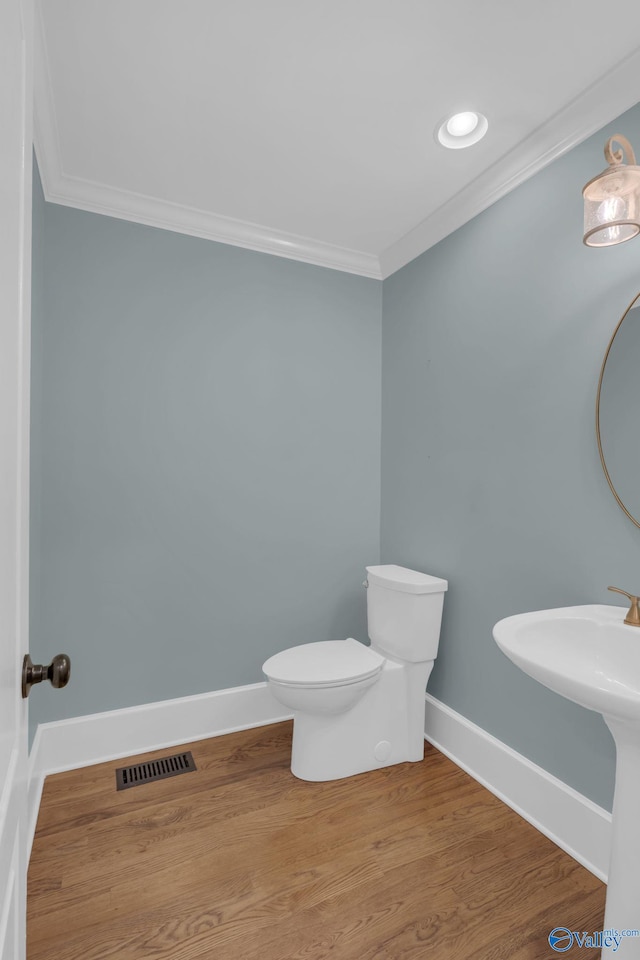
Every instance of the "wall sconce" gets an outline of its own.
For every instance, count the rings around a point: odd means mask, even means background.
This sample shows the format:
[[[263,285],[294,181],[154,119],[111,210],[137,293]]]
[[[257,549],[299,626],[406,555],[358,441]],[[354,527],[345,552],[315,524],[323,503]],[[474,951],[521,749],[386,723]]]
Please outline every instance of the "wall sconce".
[[[583,189],[584,205],[584,243],[589,246],[600,247],[619,244],[640,234],[640,167],[636,165],[635,153],[625,136],[615,135],[607,141],[604,150],[605,157],[609,164],[608,168],[588,182]],[[622,148],[614,151],[614,144],[618,144]]]

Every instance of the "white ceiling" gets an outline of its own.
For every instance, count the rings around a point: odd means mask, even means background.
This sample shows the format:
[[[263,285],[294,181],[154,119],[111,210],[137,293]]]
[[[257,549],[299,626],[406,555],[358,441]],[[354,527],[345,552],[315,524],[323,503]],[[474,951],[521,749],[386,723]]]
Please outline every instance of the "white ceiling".
[[[597,0],[206,0],[41,0],[36,43],[36,151],[48,200],[371,276],[387,276],[640,99],[640,2],[619,0],[607,7]],[[486,139],[467,150],[448,151],[434,141],[433,129],[449,112],[477,108],[490,120]],[[594,156],[594,176],[604,164],[602,155]]]

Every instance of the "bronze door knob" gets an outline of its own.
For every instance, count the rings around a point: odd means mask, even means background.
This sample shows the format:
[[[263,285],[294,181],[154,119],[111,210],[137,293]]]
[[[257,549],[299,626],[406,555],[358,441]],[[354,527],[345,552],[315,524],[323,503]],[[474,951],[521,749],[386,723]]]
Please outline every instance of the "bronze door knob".
[[[32,686],[45,680],[49,680],[54,688],[60,689],[66,686],[69,681],[71,667],[70,658],[65,654],[56,655],[49,665],[33,664],[30,655],[26,654],[23,661],[22,680],[22,697],[27,698]]]

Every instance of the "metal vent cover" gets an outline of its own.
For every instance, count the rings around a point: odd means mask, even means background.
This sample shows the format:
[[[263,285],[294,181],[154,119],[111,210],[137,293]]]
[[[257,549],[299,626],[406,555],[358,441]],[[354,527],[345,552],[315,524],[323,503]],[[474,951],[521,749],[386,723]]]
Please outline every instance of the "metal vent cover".
[[[140,763],[125,767],[116,769],[116,783],[118,791],[146,783],[176,776],[185,773],[196,771],[196,766],[191,752],[189,751],[147,762]]]

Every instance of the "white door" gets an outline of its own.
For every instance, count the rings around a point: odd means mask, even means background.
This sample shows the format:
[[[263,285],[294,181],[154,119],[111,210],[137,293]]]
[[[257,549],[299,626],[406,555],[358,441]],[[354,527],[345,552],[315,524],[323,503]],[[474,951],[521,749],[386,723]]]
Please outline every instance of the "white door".
[[[26,835],[27,707],[21,696],[21,665],[28,648],[29,364],[30,345],[32,113],[32,0],[0,0],[0,960],[24,960],[26,953]]]

